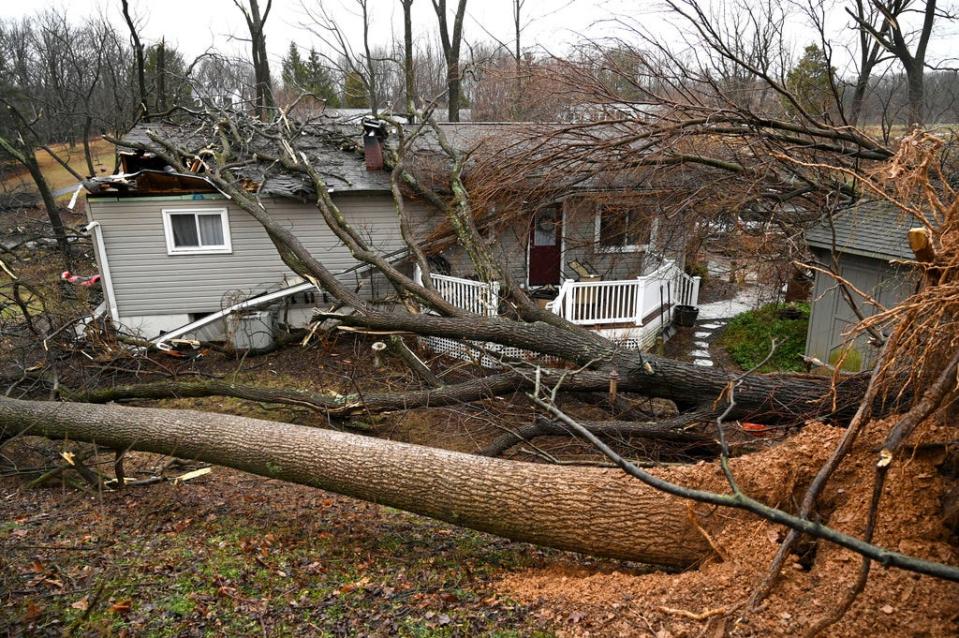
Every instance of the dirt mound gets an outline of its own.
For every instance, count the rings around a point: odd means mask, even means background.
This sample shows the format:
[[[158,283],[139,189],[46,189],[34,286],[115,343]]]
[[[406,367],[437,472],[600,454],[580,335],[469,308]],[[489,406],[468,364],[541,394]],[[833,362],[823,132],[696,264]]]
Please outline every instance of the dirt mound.
[[[561,623],[566,636],[724,636],[798,635],[835,606],[856,578],[860,560],[856,554],[828,543],[806,544],[787,563],[781,583],[760,609],[750,613],[730,610],[746,599],[763,576],[787,530],[742,512],[716,510],[703,516],[697,508],[697,516],[708,530],[716,529],[713,539],[723,557],[710,560],[698,570],[676,574],[657,572],[647,574],[601,573],[582,568],[550,567],[512,574],[498,584],[500,593],[536,607],[543,623]],[[954,636],[959,630],[959,585],[875,565],[866,588],[841,622],[824,632],[831,636]],[[878,544],[923,558],[957,564],[959,556],[941,519],[941,498],[950,481],[936,470],[943,457],[942,446],[926,445],[914,450],[909,458],[897,461],[885,486],[875,540]],[[746,492],[793,511],[811,477],[834,448],[843,431],[815,423],[781,446],[735,461],[732,467]],[[859,536],[864,528],[877,449],[891,422],[873,422],[861,436],[854,453],[844,462],[821,499],[822,513],[833,527]],[[956,429],[928,422],[917,432],[915,440],[927,443],[954,440]],[[723,478],[713,466],[705,466],[701,486],[723,490]]]

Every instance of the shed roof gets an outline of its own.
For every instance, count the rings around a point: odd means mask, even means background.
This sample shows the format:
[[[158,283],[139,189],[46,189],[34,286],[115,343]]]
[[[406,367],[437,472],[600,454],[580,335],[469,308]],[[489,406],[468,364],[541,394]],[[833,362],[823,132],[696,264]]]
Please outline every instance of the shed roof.
[[[830,250],[834,248],[839,252],[885,260],[896,259],[913,259],[914,257],[908,243],[908,230],[920,223],[915,217],[888,203],[871,200],[859,203],[833,215],[832,220],[824,219],[806,232],[806,241],[812,247]]]

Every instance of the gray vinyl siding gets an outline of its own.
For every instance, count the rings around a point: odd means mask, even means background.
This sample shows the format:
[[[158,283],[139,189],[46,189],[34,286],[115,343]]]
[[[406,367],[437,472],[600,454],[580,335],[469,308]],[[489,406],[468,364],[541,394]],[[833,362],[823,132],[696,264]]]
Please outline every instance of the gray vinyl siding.
[[[603,280],[622,280],[638,277],[658,266],[658,260],[646,260],[647,252],[606,252],[599,250],[596,239],[596,221],[595,204],[589,197],[573,196],[564,200],[563,250],[561,268],[562,277],[568,279],[578,279],[578,274],[568,266],[572,260],[576,260],[589,266],[599,274]],[[523,284],[527,281],[529,229],[531,212],[503,228],[497,229],[491,247],[494,254],[507,269],[516,282]],[[471,277],[476,273],[468,257],[460,246],[452,246],[442,254],[450,263],[453,275],[461,277]],[[657,251],[672,255],[676,254],[673,243],[681,247],[685,239],[685,233],[673,233],[670,237],[679,237],[679,241],[671,241],[666,245],[656,241],[655,234],[662,238],[666,236],[663,232],[653,233],[650,228]]]
[[[828,363],[837,351],[850,347],[858,352],[862,369],[867,369],[873,364],[877,355],[877,348],[869,344],[869,334],[858,334],[854,339],[846,333],[860,321],[843,295],[838,290],[835,280],[817,271],[815,278],[812,300],[812,310],[807,334],[806,353]],[[845,254],[839,258],[840,274],[855,287],[869,294],[886,307],[895,305],[911,295],[915,288],[915,274],[906,267],[891,265],[888,260]],[[852,295],[863,314],[867,316],[874,314],[875,308],[854,291]],[[818,261],[828,263],[831,258],[827,251],[813,249]]]
[[[93,198],[88,202],[92,218],[100,221],[120,316],[161,315],[214,312],[226,305],[234,292],[239,299],[275,286],[295,276],[281,260],[261,225],[248,214],[225,199],[127,198],[107,200]],[[228,212],[232,252],[227,254],[168,255],[162,216],[162,209],[225,208]],[[314,206],[287,200],[265,200],[271,214],[287,226],[331,272],[340,273],[358,264],[327,226]],[[333,196],[347,219],[381,253],[388,254],[403,248],[395,211],[389,194],[343,194]],[[371,286],[368,275],[360,293],[368,299],[385,292],[381,277]],[[406,207],[419,223],[429,215],[425,206],[411,201]],[[363,277],[355,272],[342,275],[341,280],[352,288]]]

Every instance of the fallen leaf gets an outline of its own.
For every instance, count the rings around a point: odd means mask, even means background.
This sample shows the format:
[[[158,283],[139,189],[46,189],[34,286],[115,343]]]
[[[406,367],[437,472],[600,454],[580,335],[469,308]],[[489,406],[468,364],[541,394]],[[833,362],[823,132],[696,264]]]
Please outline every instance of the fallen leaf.
[[[444,626],[450,624],[451,620],[450,616],[444,613],[439,615],[437,619],[437,624],[440,626]]]
[[[30,623],[38,619],[42,614],[44,607],[39,605],[33,601],[28,602],[26,611],[23,618],[24,622]]]
[[[130,612],[132,607],[132,603],[128,599],[123,601],[119,601],[111,605],[110,610],[111,612],[116,614],[123,615]]]
[[[89,603],[88,598],[89,597],[85,596],[80,599],[76,601],[71,604],[71,608],[76,609],[82,611],[86,611],[89,607]]]
[[[879,610],[888,615],[892,614],[895,610],[892,606],[888,604],[880,608],[881,609]]]

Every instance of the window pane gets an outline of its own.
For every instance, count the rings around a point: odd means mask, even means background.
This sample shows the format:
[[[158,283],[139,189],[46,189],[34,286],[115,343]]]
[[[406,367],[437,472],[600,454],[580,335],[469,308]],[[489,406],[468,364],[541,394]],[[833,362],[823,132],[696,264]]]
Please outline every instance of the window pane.
[[[180,248],[187,247],[199,247],[199,242],[194,214],[176,214],[170,216],[170,223],[172,228],[174,247]]]
[[[601,211],[600,224],[600,245],[604,247],[622,247],[625,242],[625,238],[628,222],[628,216],[624,211],[612,209],[604,209]]]
[[[559,213],[557,208],[550,207],[538,211],[535,216],[533,245],[539,247],[557,245],[557,236]]]
[[[224,246],[224,241],[223,226],[220,214],[213,215],[197,215],[199,224],[201,243],[204,246]]]

